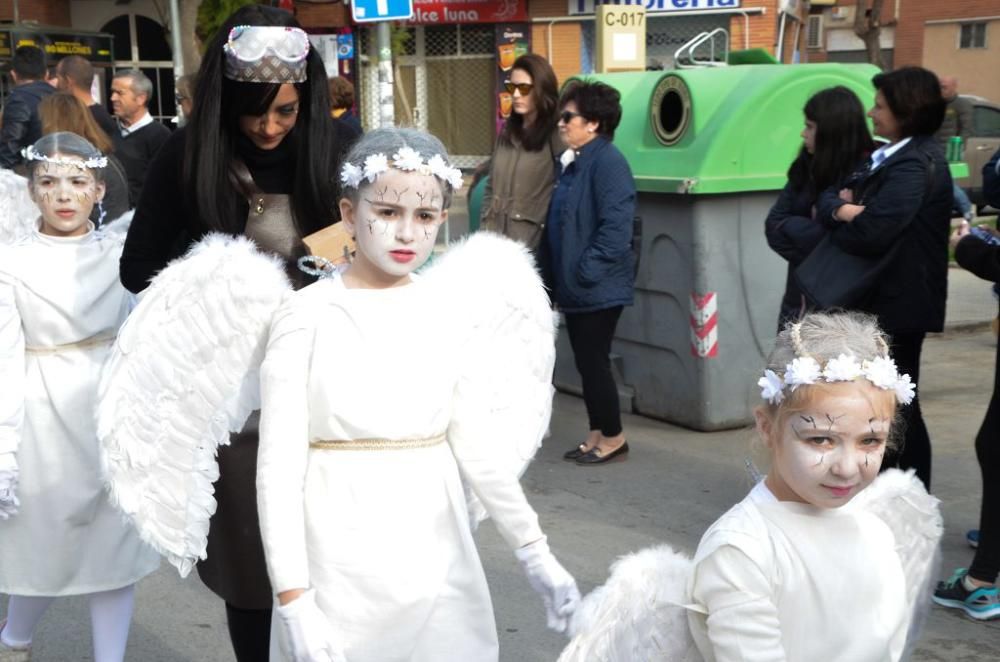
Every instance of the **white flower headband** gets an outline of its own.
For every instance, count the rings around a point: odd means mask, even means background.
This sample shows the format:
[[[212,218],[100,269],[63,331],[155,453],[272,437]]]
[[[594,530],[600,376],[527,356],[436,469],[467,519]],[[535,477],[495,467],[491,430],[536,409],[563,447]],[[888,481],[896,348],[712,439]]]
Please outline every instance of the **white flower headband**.
[[[792,393],[798,386],[815,384],[822,380],[828,383],[853,381],[861,376],[878,388],[884,390],[893,390],[898,401],[906,406],[915,398],[915,388],[908,374],[900,374],[894,361],[888,356],[877,356],[873,359],[859,362],[856,357],[842,353],[822,366],[811,356],[798,356],[785,366],[785,372],[780,376],[771,369],[766,369],[757,384],[761,389],[761,397],[771,404],[778,405],[783,401],[785,387]],[[802,354],[798,323],[791,328],[792,341],[797,354]]]
[[[461,171],[449,165],[440,154],[436,154],[425,162],[417,151],[409,147],[403,147],[397,153],[393,154],[391,163],[384,153],[378,153],[367,156],[362,168],[347,161],[342,168],[340,179],[345,186],[357,189],[363,180],[373,183],[380,173],[388,171],[390,167],[403,171],[436,176],[440,180],[449,184],[454,191],[460,190],[463,184]]]
[[[42,161],[58,165],[83,167],[90,169],[107,167],[108,161],[106,156],[91,157],[86,159],[69,157],[64,156],[52,157],[42,154],[34,150],[33,146],[30,145],[22,150],[22,156],[29,161]]]

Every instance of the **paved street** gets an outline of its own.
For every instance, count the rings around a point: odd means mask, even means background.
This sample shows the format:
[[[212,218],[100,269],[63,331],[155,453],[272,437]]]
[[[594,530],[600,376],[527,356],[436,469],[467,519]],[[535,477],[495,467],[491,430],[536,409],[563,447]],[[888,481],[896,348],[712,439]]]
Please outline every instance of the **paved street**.
[[[750,485],[744,467],[752,434],[747,429],[703,434],[639,417],[625,417],[632,454],[626,462],[595,468],[582,468],[560,460],[563,451],[580,441],[585,419],[582,400],[561,394],[557,399],[551,435],[523,481],[555,551],[586,592],[606,578],[608,565],[620,554],[664,541],[691,552],[704,529],[731,505],[742,498]],[[947,528],[943,546],[943,576],[972,558],[963,540],[964,531],[977,525],[980,481],[972,443],[991,391],[995,341],[983,324],[993,313],[987,285],[952,271],[954,311],[948,318],[954,328],[945,335],[931,337],[925,346],[922,404],[934,444],[934,482],[936,494],[942,499]],[[128,659],[145,662],[232,662],[221,604],[193,576],[183,581],[167,566],[140,585]],[[485,524],[478,537],[494,597],[504,662],[553,662],[564,642],[560,637],[545,630],[542,607],[491,524]],[[916,659],[928,662],[968,662],[1000,659],[1000,622],[977,624],[952,611],[934,608]],[[59,602],[45,619],[37,636],[35,662],[90,660],[89,623],[85,601],[68,599]]]

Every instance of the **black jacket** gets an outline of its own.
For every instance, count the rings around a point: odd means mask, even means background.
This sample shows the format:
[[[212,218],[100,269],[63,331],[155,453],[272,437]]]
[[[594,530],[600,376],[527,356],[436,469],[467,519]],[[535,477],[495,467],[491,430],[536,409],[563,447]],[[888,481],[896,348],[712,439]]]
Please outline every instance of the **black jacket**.
[[[867,172],[854,187],[856,200],[866,208],[850,223],[833,220],[833,212],[845,203],[839,199],[837,186],[823,192],[817,206],[817,215],[830,229],[832,241],[846,253],[875,257],[884,255],[898,244],[896,256],[885,269],[876,288],[858,308],[875,315],[886,332],[934,332],[943,330],[947,292],[948,242],[953,191],[952,179],[943,152],[932,136],[914,136],[908,143],[891,156],[875,172]]]
[[[53,87],[44,81],[35,81],[14,87],[4,105],[0,135],[0,167],[11,168],[24,161],[20,151],[41,138],[41,123],[36,109],[41,100],[55,91]]]
[[[984,167],[982,171],[983,179],[983,195],[988,204],[996,208],[1000,208],[1000,150],[998,150]]]
[[[788,262],[785,292],[781,303],[778,324],[779,333],[787,321],[798,319],[805,310],[801,292],[794,278],[794,270],[812,251],[826,233],[826,229],[822,223],[813,218],[813,208],[817,196],[807,187],[798,190],[789,182],[781,192],[777,200],[770,210],[765,221],[765,234],[769,246]]]

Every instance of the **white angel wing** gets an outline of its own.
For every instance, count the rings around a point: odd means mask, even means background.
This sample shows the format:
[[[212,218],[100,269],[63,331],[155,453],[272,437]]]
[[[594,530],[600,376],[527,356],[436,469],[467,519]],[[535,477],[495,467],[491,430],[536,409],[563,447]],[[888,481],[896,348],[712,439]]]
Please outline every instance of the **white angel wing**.
[[[555,316],[529,251],[519,243],[491,233],[481,232],[454,246],[423,274],[428,281],[436,280],[451,302],[450,310],[455,311],[454,324],[460,331],[459,347],[469,374],[480,375],[481,379],[463,379],[459,386],[464,396],[486,403],[491,426],[490,437],[508,442],[490,452],[499,470],[521,476],[536,453],[548,431],[553,395],[552,376],[555,358]],[[466,493],[473,527],[487,517],[486,510],[468,487]]]
[[[896,551],[901,561],[906,583],[906,603],[913,607],[903,660],[910,658],[918,641],[931,606],[931,596],[940,561],[939,545],[943,532],[943,521],[940,511],[940,501],[928,493],[913,470],[905,471],[890,469],[882,473],[862,494],[865,508],[880,518],[894,534]]]
[[[572,638],[557,662],[703,662],[689,631],[686,604],[686,588],[693,569],[692,559],[667,545],[659,545],[619,558],[611,567],[611,574],[607,582],[587,595],[573,617],[570,629]]]
[[[30,235],[35,230],[40,212],[38,208],[29,196],[27,179],[8,169],[0,169],[0,244],[6,244],[11,245],[19,243]]]
[[[240,430],[253,410],[259,408],[258,370],[263,358],[270,320],[290,288],[281,263],[259,252],[249,239],[212,234],[193,247],[185,258],[173,262],[154,279],[123,326],[103,372],[99,391],[98,433],[102,447],[102,468],[113,501],[136,526],[142,538],[187,576],[197,559],[205,557],[209,519],[216,509],[212,485],[218,477],[216,447],[229,441],[229,433]]]
[[[134,209],[127,211],[117,218],[104,224],[97,230],[97,234],[102,238],[123,244],[134,215]]]

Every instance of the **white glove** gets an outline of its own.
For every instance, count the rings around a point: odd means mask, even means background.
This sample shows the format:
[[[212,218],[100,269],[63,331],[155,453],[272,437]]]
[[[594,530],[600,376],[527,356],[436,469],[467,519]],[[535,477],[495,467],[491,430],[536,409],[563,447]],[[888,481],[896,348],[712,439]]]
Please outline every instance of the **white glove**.
[[[18,470],[12,454],[1,454],[0,459],[0,520],[4,520],[18,513],[19,501],[16,494],[18,482]]]
[[[314,589],[309,589],[294,600],[285,605],[277,607],[275,611],[280,620],[289,654],[294,662],[346,662],[341,646],[336,642],[329,621],[316,604],[316,594]]]
[[[515,554],[524,570],[533,589],[542,596],[547,616],[547,624],[550,629],[563,633],[567,632],[571,616],[578,606],[581,598],[574,579],[557,560],[548,548],[546,536],[517,550]]]

